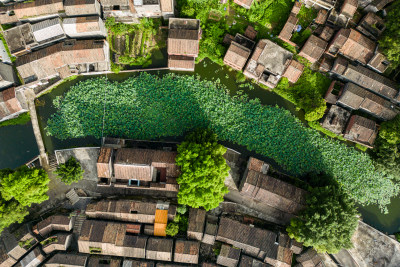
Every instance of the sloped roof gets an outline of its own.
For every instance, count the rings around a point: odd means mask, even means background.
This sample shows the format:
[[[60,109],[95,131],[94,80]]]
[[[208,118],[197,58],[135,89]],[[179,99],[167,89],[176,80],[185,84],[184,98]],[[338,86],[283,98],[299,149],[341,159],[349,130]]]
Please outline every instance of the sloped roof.
[[[101,31],[100,24],[101,26],[102,22],[100,18],[95,16],[90,16],[88,17],[83,17],[65,18],[63,21],[63,27],[65,31],[66,34],[82,33],[93,32]]]
[[[33,24],[32,27],[33,34],[37,42],[41,43],[42,42],[47,42],[52,40],[56,38],[59,38],[65,36],[64,30],[63,29],[61,25],[61,22],[59,18],[55,18],[53,19],[47,20],[37,23]]]
[[[289,82],[294,83],[296,83],[300,77],[303,72],[304,68],[304,65],[294,60],[293,59],[283,74],[284,77],[288,78]]]
[[[248,58],[249,58],[251,51],[247,48],[233,41],[234,42],[231,42],[230,46],[224,58],[224,63],[235,67],[235,69],[242,70],[246,63]]]
[[[358,6],[358,0],[345,0],[342,6],[341,10],[341,14],[342,14],[350,18],[352,18],[357,10]]]
[[[321,25],[325,24],[326,21],[328,17],[328,11],[325,9],[320,9],[318,12],[317,16],[315,20],[315,23],[321,24]]]
[[[168,58],[168,66],[170,69],[185,70],[194,70],[195,66],[195,59],[194,57],[190,57],[177,55],[169,55]]]
[[[364,143],[368,145],[372,146],[376,138],[378,130],[377,129],[377,124],[373,121],[364,117],[359,116],[357,115],[353,115],[350,119],[349,123],[346,129],[345,135],[344,137],[349,140]]]
[[[79,266],[84,267],[88,258],[88,256],[80,254],[66,253],[58,253],[53,256],[45,263],[50,264],[51,264],[68,265]]]
[[[368,65],[369,66],[373,68],[382,73],[385,72],[388,67],[389,67],[390,63],[387,59],[383,54],[378,52],[374,56],[369,62]]]
[[[312,63],[314,63],[319,60],[325,51],[326,48],[328,44],[326,41],[314,35],[311,35],[308,39],[305,44],[302,48],[299,54],[300,56],[304,57]]]
[[[169,252],[172,252],[173,242],[175,240],[171,239],[167,239],[155,238],[150,237],[148,240],[147,245],[147,251]]]
[[[257,62],[265,67],[265,70],[275,75],[282,75],[289,61],[293,57],[293,53],[281,47],[275,43],[266,39],[259,41],[265,43],[265,45],[257,61]]]
[[[188,228],[187,231],[190,232],[198,232],[203,233],[206,216],[206,211],[202,209],[189,208]]]
[[[116,153],[114,162],[120,164],[139,164],[150,165],[154,162],[163,163],[175,164],[175,158],[177,154],[176,152],[167,151],[161,150],[149,149],[127,148],[119,148]]]
[[[32,45],[32,46],[36,45],[36,41],[32,32],[32,28],[31,24],[27,23],[12,28],[5,31],[4,32],[4,37],[11,53],[15,53],[19,52],[28,48]]]
[[[279,36],[278,37],[284,41],[289,41],[291,38],[296,25],[298,23],[298,19],[295,14],[290,14],[287,21],[279,34]]]
[[[339,52],[345,56],[351,58],[349,59],[357,60],[366,65],[373,56],[376,47],[376,43],[359,32],[353,29],[341,29],[339,33],[347,37],[344,44],[340,49]]]

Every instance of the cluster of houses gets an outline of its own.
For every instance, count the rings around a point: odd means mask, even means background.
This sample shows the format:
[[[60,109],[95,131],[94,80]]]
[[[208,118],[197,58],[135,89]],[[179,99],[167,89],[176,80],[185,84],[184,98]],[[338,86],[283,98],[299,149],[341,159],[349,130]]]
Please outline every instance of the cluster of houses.
[[[383,54],[379,51],[377,40],[385,29],[384,20],[375,13],[381,10],[392,1],[382,0],[371,1],[363,6],[359,6],[360,1],[354,0],[335,1],[329,0],[305,0],[295,2],[293,9],[284,27],[278,37],[282,40],[295,46],[290,40],[293,33],[297,30],[299,20],[297,16],[302,5],[319,10],[317,16],[310,28],[312,33],[298,54],[306,59],[322,72],[326,73],[334,80],[326,93],[325,100],[329,105],[329,109],[320,123],[323,127],[348,140],[372,148],[380,126],[375,121],[384,121],[393,119],[399,112],[398,106],[400,98],[398,84],[382,74],[388,69],[390,64]],[[367,114],[369,118],[356,114],[352,115],[352,111],[359,111]],[[355,18],[356,12],[358,17],[362,17],[358,22]],[[358,10],[363,9],[362,14]]]
[[[258,266],[277,266],[288,267],[292,265],[293,254],[299,254],[300,266],[311,266],[302,264],[300,260],[305,259],[310,252],[306,251],[301,254],[303,249],[302,245],[281,232],[268,230],[254,225],[254,219],[245,215],[230,217],[228,215],[216,216],[201,209],[189,209],[186,237],[181,235],[177,238],[167,237],[165,231],[167,223],[173,221],[176,216],[176,206],[165,202],[145,202],[133,200],[104,200],[87,205],[85,214],[53,215],[31,227],[27,223],[13,233],[6,231],[0,243],[0,267],[19,266],[23,267],[46,266],[50,267],[57,266],[81,267],[106,266],[200,266],[225,266],[230,267],[241,266],[245,267]],[[200,248],[204,243],[211,247],[216,248],[218,252],[215,263],[200,258]],[[321,262],[316,252],[314,257]]]

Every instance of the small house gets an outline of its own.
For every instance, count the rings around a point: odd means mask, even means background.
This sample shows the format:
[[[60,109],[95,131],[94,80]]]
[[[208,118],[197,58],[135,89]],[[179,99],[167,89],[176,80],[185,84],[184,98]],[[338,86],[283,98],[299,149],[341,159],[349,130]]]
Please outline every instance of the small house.
[[[78,240],[79,253],[97,254],[115,256],[124,257],[145,258],[147,238],[146,236],[139,236],[136,225],[93,220],[85,220],[82,225],[81,231]]]
[[[238,264],[240,257],[241,250],[225,244],[224,243],[221,247],[220,253],[217,258],[217,264],[228,267],[236,267]]]
[[[325,24],[328,17],[328,11],[325,9],[320,9],[317,14],[317,16],[315,20],[315,23],[322,25],[324,25]]]
[[[75,217],[73,215],[72,217],[61,215],[53,215],[35,225],[33,228],[33,232],[36,234],[40,234],[42,237],[46,237],[46,236],[53,231],[64,231],[68,232],[72,230],[75,221]]]
[[[244,71],[244,75],[251,79],[270,87],[271,88],[275,88],[284,72],[289,65],[292,59],[293,55],[292,53],[284,49],[275,43],[266,39],[264,39],[259,41],[253,54],[248,62]]]
[[[306,203],[305,199],[306,197],[306,191],[297,187],[267,175],[262,166],[269,166],[261,161],[251,157],[249,161],[242,180],[239,191],[243,195],[262,202],[286,213],[292,214],[296,214],[305,207]],[[268,167],[264,167],[264,169],[268,170]]]
[[[0,92],[0,121],[1,121],[13,118],[17,116],[22,113],[27,111],[27,107],[23,108],[22,104],[19,100],[18,98],[14,87],[11,87]]]
[[[233,41],[234,42],[231,42],[230,46],[224,58],[224,64],[225,64],[236,70],[241,71],[245,65],[251,53],[251,50],[245,47],[244,47]]]
[[[53,18],[55,19],[51,19],[32,24],[32,32],[35,39],[38,45],[39,46],[44,45],[62,40],[66,38],[66,36],[62,27],[60,18]]]
[[[335,36],[327,49],[327,53],[333,56],[340,54],[350,59],[350,60],[357,61],[363,64],[367,64],[371,60],[374,55],[376,47],[376,43],[370,39],[359,32],[353,29],[345,29],[341,28]]]
[[[251,25],[248,25],[245,31],[244,36],[250,39],[250,40],[254,40],[256,37],[258,33]]]
[[[299,267],[321,267],[325,266],[321,258],[318,254],[314,249],[309,249],[296,257],[296,261],[299,263]]]
[[[358,6],[358,0],[345,0],[342,5],[341,7],[340,14],[341,14],[351,19],[353,17],[357,10]]]
[[[134,2],[135,1],[125,0],[100,0],[101,5],[105,20],[106,19],[110,17],[115,18],[116,22],[126,23],[128,24],[135,23],[139,23],[138,15],[135,9]]]
[[[168,68],[172,70],[181,71],[194,71],[195,67],[195,61],[193,57],[189,57],[178,55],[169,55],[168,58]]]
[[[290,248],[293,252],[295,254],[300,254],[302,252],[303,248],[303,243],[301,243],[295,240],[296,239],[291,239],[290,242]]]
[[[88,258],[86,255],[67,253],[57,253],[48,260],[44,265],[46,267],[58,267],[62,266],[67,267],[85,267],[88,260]]]
[[[136,260],[132,259],[124,259],[122,265],[124,267],[154,267],[156,266],[155,262],[151,261]],[[118,267],[120,267],[119,265]]]
[[[216,240],[229,244],[233,246],[241,249],[247,254],[257,258],[264,259],[266,255],[267,251],[269,251],[277,239],[277,235],[273,232],[248,225],[239,222],[225,217],[221,217],[220,221],[217,235]]]
[[[60,233],[59,234],[52,236],[49,237],[41,242],[42,247],[43,251],[47,254],[49,254],[55,251],[66,251],[70,245],[72,240],[72,234]]]
[[[2,256],[1,259],[6,262],[10,262],[14,260],[17,261],[33,247],[37,242],[37,240],[30,232],[27,224],[20,226],[16,231],[10,232],[7,229],[2,232],[2,237],[0,241],[0,245],[4,245],[2,252]],[[10,264],[5,266],[11,266]],[[9,259],[8,258],[12,258],[13,260]],[[2,267],[4,266],[0,264]]]
[[[175,243],[174,262],[178,262],[188,264],[198,264],[199,256],[200,243],[196,241],[177,240]]]
[[[98,185],[110,185],[113,172],[112,167],[112,163],[113,149],[111,148],[105,147],[101,147],[99,156],[97,162],[97,175],[99,178]]]
[[[319,36],[322,39],[328,42],[330,41],[334,34],[335,30],[332,28],[328,26],[324,26],[323,30],[322,31]]]
[[[390,120],[394,118],[398,113],[393,104],[389,101],[355,84],[351,83],[347,83],[345,86],[343,91],[337,102],[339,104],[345,107],[349,108],[353,110],[361,110],[366,112],[380,119],[385,120]]]
[[[146,259],[151,260],[168,261],[172,261],[173,246],[174,240],[172,239],[165,239],[149,237],[146,248]]]
[[[370,12],[362,18],[358,25],[356,29],[360,32],[369,37],[376,40],[382,33],[385,29],[386,28],[383,19],[374,13]]]
[[[326,48],[328,44],[327,41],[324,40],[314,35],[311,35],[306,42],[302,48],[299,54],[299,56],[301,56],[305,58],[312,63],[314,63],[318,61],[321,57],[325,51]]]
[[[200,21],[195,19],[171,18],[169,20],[169,26],[167,48],[168,56],[184,56],[182,57],[171,57],[172,62],[169,63],[169,66],[176,69],[183,70],[193,70],[192,65],[194,65],[195,58],[198,56],[199,50],[199,41],[201,36]],[[184,66],[190,67],[190,69],[185,69]],[[194,62],[189,64],[189,60],[190,61]],[[177,62],[181,60],[184,62]]]
[[[247,9],[251,9],[250,8],[253,2],[253,0],[234,0],[234,3]]]
[[[158,203],[156,207],[154,225],[154,235],[157,236],[166,236],[166,231],[168,220],[168,213],[169,203]]]
[[[278,36],[278,38],[285,42],[286,42],[293,46],[296,46],[296,44],[291,41],[290,40],[297,25],[299,19],[298,19],[296,15],[291,13],[288,18],[288,19]]]
[[[38,44],[35,39],[33,33],[32,26],[29,22],[21,25],[14,27],[4,31],[3,35],[11,54],[15,56],[20,56],[30,52],[32,48],[37,46]]]
[[[384,76],[381,75],[369,69],[362,66],[355,66],[349,63],[341,58],[335,59],[334,65],[332,69],[332,73],[339,75],[341,78],[354,83],[358,85],[376,93],[381,96],[386,98],[390,100],[394,99],[395,101],[398,94],[398,87],[397,83]]]
[[[277,243],[271,244],[270,249],[266,251],[266,255],[264,259],[264,263],[265,262],[272,265],[272,266],[291,267],[292,265],[293,252],[290,248],[291,240],[288,235],[281,233],[278,236]]]
[[[207,215],[204,233],[202,241],[202,243],[205,243],[210,245],[214,245],[217,232],[218,228],[218,217],[216,217],[212,215]]]
[[[343,133],[347,123],[350,117],[350,112],[347,111],[347,110],[336,105],[332,105],[328,112],[325,116],[323,122],[321,126],[326,129],[338,135],[340,135]]]
[[[350,141],[358,143],[366,146],[372,148],[378,133],[378,128],[376,122],[366,118],[357,115],[353,115],[350,119],[344,134],[344,138]]]
[[[20,2],[0,7],[0,24],[8,24],[15,23],[21,21],[35,21],[40,19],[54,17],[58,17],[60,13],[64,12],[63,0],[36,0],[34,1],[30,1]]]
[[[65,12],[67,16],[82,16],[95,15],[100,16],[101,14],[101,9],[100,2],[97,0],[65,0],[64,2],[64,6]]]
[[[4,88],[6,88],[16,84],[16,80],[14,71],[12,66],[4,63],[0,62],[0,90]]]
[[[206,211],[201,209],[190,208],[189,211],[188,225],[187,234],[188,238],[194,239],[200,241],[202,240],[203,236],[205,222],[206,216]]]
[[[87,267],[120,267],[121,265],[122,259],[115,257],[105,256],[101,255],[91,255],[88,260],[88,262]]]
[[[104,24],[103,20],[99,17],[95,16],[91,16],[89,17],[84,17],[64,18],[62,26],[66,35],[70,38],[103,38],[107,36],[107,31]]]
[[[240,262],[238,266],[239,267],[269,267],[272,266],[259,260],[255,258],[242,254],[240,258]]]
[[[387,59],[382,53],[378,52],[375,53],[375,54],[369,62],[367,66],[380,73],[384,73],[388,68],[390,66],[390,62]]]
[[[294,60],[291,60],[290,64],[288,66],[282,76],[287,78],[291,83],[296,83],[302,74],[304,69],[304,65]]]

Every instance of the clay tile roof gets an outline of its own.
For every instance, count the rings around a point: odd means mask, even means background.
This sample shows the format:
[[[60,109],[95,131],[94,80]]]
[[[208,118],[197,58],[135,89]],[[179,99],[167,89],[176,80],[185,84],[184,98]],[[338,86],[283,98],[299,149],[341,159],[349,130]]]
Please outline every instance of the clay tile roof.
[[[252,40],[254,40],[256,37],[258,32],[251,26],[249,24],[246,29],[244,35],[248,38]]]
[[[235,3],[241,6],[246,8],[250,8],[252,3],[255,0],[234,0],[234,4]]]
[[[332,37],[334,34],[335,30],[332,28],[328,26],[325,26],[322,31],[320,35],[320,39],[321,38],[326,41],[329,41]]]
[[[100,150],[100,152],[99,157],[97,162],[100,163],[109,163],[111,158],[112,148],[104,147],[103,146]]]
[[[353,115],[350,119],[350,120],[346,129],[344,137],[349,140],[363,143],[372,146],[377,136],[377,124],[373,121],[364,117],[359,116],[357,115]]]
[[[298,22],[298,18],[293,14],[291,14],[288,19],[281,31],[278,37],[284,41],[289,42],[291,38],[296,25]]]
[[[197,56],[199,52],[199,34],[198,30],[184,29],[169,29],[168,40],[168,54],[176,55],[193,56]]]
[[[160,0],[161,11],[164,12],[173,12],[173,1],[171,0]]]
[[[343,14],[350,18],[352,18],[357,10],[358,6],[358,0],[345,0],[342,6],[341,10],[341,14]]]
[[[168,58],[168,66],[170,69],[183,70],[194,70],[195,66],[195,59],[194,57],[190,57],[177,55],[169,55]]]
[[[129,164],[139,164],[150,165],[154,162],[164,163],[175,164],[176,152],[165,151],[161,150],[146,149],[128,148],[121,148],[117,150],[114,163]]]
[[[348,38],[340,49],[340,53],[354,60],[357,60],[366,65],[373,56],[376,47],[376,43],[359,32],[353,29],[341,29],[345,31],[349,30],[350,32]]]
[[[299,54],[301,56],[305,58],[311,62],[312,63],[316,63],[314,62],[318,61],[325,51],[326,48],[328,44],[326,41],[314,35],[311,35],[301,50]]]
[[[372,67],[378,71],[382,73],[386,71],[390,64],[386,57],[381,53],[376,53],[373,58],[372,58],[368,64],[368,66]]]
[[[178,254],[199,255],[199,253],[200,243],[195,241],[177,240],[175,243],[175,253]]]
[[[250,55],[251,51],[247,48],[234,42],[232,42],[224,58],[224,63],[234,67],[239,70],[243,69]]]
[[[173,239],[169,239],[153,238],[151,236],[148,240],[147,245],[147,250],[150,251],[169,252],[173,251],[172,250],[173,244]]]
[[[80,266],[84,267],[88,258],[86,255],[75,254],[69,253],[57,253],[46,262],[48,264],[57,264],[61,266],[66,265]]]
[[[188,225],[188,232],[194,232],[203,233],[206,216],[206,211],[201,209],[198,209],[190,208],[189,212]]]
[[[315,22],[322,25],[325,24],[326,21],[328,17],[328,11],[325,9],[320,9],[318,12],[317,16],[315,20]]]
[[[300,77],[303,72],[304,68],[304,65],[294,60],[292,60],[290,64],[286,70],[283,74],[284,77],[288,78],[288,80],[292,83],[296,83],[297,81]]]

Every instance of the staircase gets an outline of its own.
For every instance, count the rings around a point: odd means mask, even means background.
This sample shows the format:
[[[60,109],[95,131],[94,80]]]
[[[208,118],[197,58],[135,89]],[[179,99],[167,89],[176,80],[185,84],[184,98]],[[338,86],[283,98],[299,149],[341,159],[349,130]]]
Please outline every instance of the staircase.
[[[48,155],[49,167],[50,171],[54,171],[56,170],[58,166],[56,157],[54,153]]]
[[[86,218],[85,212],[83,209],[80,214],[76,215],[76,217],[73,229],[73,233],[79,236],[81,231],[83,222],[87,219]]]
[[[76,189],[72,189],[66,193],[66,198],[70,201],[72,205],[74,205],[78,202],[79,202],[80,199],[75,190]]]

